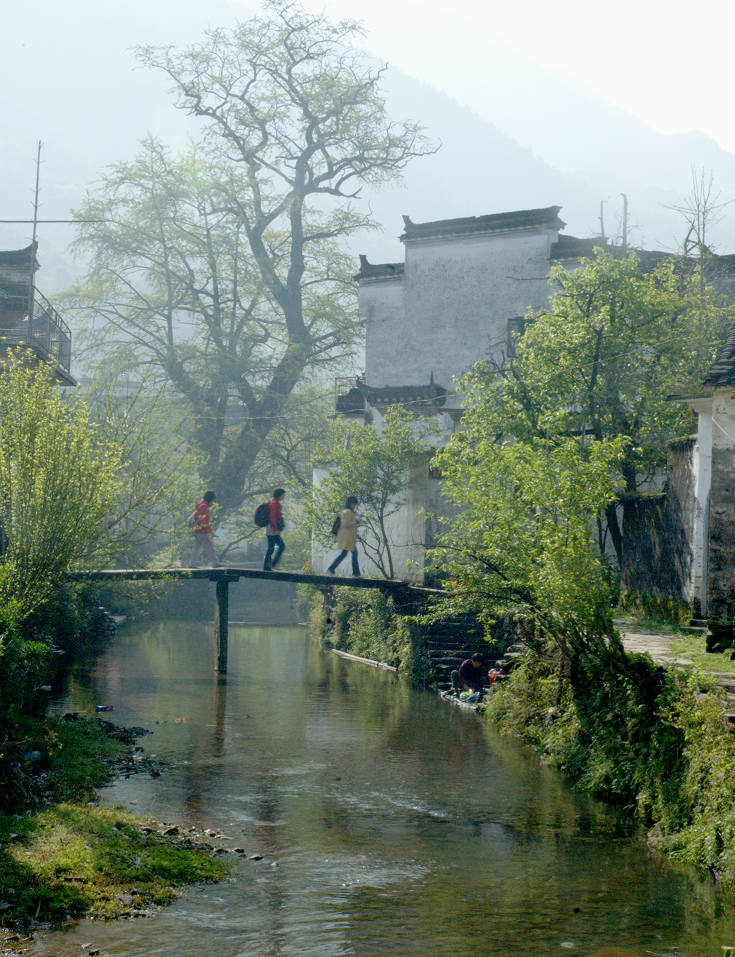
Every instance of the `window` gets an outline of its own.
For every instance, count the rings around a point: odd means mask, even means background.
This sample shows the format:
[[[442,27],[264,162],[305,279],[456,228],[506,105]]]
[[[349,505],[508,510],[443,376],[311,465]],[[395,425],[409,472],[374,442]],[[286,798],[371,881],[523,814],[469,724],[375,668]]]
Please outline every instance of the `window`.
[[[515,355],[517,343],[520,338],[524,333],[526,325],[526,318],[522,316],[507,319],[507,355],[509,358]]]

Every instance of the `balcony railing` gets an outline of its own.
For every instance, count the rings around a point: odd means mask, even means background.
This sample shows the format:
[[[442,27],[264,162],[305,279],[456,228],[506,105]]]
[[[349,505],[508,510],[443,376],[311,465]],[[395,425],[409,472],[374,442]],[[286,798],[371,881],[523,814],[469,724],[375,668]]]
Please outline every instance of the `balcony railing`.
[[[39,291],[35,290],[31,323],[26,315],[20,324],[10,329],[0,329],[0,347],[6,348],[20,346],[28,346],[42,360],[56,364],[63,377],[71,381],[70,371],[71,361],[71,331],[57,311]]]

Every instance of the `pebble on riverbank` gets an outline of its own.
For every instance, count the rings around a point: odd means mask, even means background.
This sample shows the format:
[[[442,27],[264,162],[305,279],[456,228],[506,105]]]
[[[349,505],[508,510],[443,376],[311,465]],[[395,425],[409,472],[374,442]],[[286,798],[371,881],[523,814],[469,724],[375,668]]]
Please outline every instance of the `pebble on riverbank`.
[[[78,716],[65,719],[41,719],[38,735],[52,735],[57,747],[45,749],[49,756],[42,772],[33,774],[32,787],[25,792],[27,804],[16,808],[17,813],[0,815],[0,905],[5,936],[0,931],[0,943],[17,934],[84,916],[103,919],[138,916],[175,899],[182,885],[220,880],[229,870],[221,858],[228,852],[219,848],[217,855],[198,832],[181,832],[178,825],[139,818],[120,809],[98,805],[92,788],[108,782],[117,774],[128,775],[152,770],[142,753],[133,751],[136,735],[145,729],[122,729],[96,718],[84,719]]]

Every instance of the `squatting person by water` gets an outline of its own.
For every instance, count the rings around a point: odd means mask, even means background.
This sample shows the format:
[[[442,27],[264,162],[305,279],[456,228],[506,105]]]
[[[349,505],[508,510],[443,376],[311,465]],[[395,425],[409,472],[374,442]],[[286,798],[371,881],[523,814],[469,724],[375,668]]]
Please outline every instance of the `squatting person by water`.
[[[189,527],[193,527],[194,537],[194,542],[190,562],[190,567],[197,567],[200,557],[206,553],[210,560],[210,564],[214,567],[219,567],[220,563],[216,555],[212,539],[212,531],[210,515],[210,504],[216,500],[216,493],[212,490],[207,490],[188,520]]]
[[[264,571],[271,571],[278,565],[285,547],[283,540],[280,534],[284,527],[281,499],[285,496],[285,489],[276,487],[268,504],[268,524],[266,525],[267,547],[264,563]]]
[[[482,692],[486,682],[486,676],[481,655],[475,652],[471,657],[463,661],[458,669],[451,671],[452,693],[460,693],[461,691]]]
[[[328,573],[334,575],[337,568],[349,552],[352,559],[352,577],[360,577],[360,572],[357,549],[357,531],[360,519],[356,511],[358,500],[356,496],[349,496],[346,500],[345,507],[341,512],[339,518],[339,527],[337,533],[337,547],[341,549],[340,553],[328,568]]]

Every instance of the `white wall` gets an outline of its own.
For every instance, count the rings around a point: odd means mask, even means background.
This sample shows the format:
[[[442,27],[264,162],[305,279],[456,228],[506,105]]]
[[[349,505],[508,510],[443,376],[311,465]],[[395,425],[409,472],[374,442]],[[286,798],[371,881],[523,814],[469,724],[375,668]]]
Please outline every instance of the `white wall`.
[[[694,400],[689,403],[698,415],[697,439],[693,452],[692,466],[694,477],[695,511],[694,515],[692,564],[688,600],[699,599],[701,613],[707,615],[707,573],[709,501],[711,482],[712,463],[713,411],[711,397],[706,399]]]
[[[508,318],[525,315],[529,308],[541,308],[549,299],[548,279],[550,244],[557,239],[558,231],[540,228],[529,230],[511,230],[474,236],[406,242],[405,274],[402,280],[363,281],[360,286],[360,307],[366,322],[366,383],[373,387],[428,384],[433,373],[435,382],[450,390],[453,379],[460,376],[480,359],[506,352]]]

